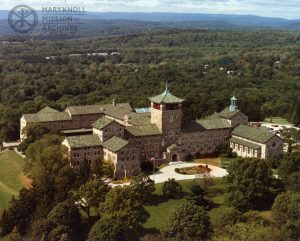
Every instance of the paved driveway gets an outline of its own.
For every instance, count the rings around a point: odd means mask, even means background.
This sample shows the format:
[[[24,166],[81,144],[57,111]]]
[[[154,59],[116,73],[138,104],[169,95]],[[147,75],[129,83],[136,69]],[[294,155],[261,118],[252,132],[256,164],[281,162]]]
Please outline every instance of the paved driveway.
[[[178,181],[183,180],[188,180],[198,178],[200,177],[197,175],[185,175],[179,174],[175,172],[175,168],[180,168],[191,167],[200,165],[204,165],[206,164],[192,163],[185,163],[181,162],[181,163],[172,164],[168,166],[161,169],[153,175],[150,175],[150,178],[156,182],[154,183],[162,183],[166,181],[170,178],[173,178]],[[226,170],[225,169],[214,166],[208,165],[208,167],[212,170],[210,174],[211,174],[211,177],[223,177],[227,175],[228,174]]]

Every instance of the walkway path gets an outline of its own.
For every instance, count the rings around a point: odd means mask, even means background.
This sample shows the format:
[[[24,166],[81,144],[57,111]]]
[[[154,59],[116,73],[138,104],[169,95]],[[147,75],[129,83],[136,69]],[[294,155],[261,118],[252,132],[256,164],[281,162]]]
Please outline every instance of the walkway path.
[[[25,159],[27,157],[19,151],[18,150],[17,148],[14,148],[14,151],[20,156]]]
[[[194,166],[202,165],[204,164],[194,163],[188,163],[178,162],[180,163],[172,164],[170,165],[161,169],[153,175],[150,175],[150,178],[155,181],[156,185],[158,183],[162,183],[166,181],[170,178],[173,178],[178,181],[183,180],[188,180],[192,179],[199,178],[198,175],[184,175],[176,173],[175,170],[177,168],[193,167]],[[211,174],[211,177],[223,177],[227,175],[228,174],[226,170],[222,168],[214,166],[208,165],[208,167],[212,170],[210,174]]]

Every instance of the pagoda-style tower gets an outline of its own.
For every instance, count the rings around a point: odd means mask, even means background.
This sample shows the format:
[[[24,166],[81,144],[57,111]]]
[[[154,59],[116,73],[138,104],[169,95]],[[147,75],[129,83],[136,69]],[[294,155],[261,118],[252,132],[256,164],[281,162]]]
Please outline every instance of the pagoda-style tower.
[[[184,100],[177,97],[171,94],[167,86],[166,87],[165,91],[160,95],[153,97],[148,98],[151,102],[151,123],[156,124],[163,134],[170,136],[174,136],[180,134],[181,130],[182,114],[182,103]]]

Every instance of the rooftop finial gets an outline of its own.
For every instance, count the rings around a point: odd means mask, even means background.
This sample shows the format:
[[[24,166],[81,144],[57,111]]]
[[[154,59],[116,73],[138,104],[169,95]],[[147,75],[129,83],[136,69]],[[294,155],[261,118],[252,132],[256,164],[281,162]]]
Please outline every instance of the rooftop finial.
[[[166,83],[166,87],[164,93],[165,94],[169,93],[168,84],[167,80]]]

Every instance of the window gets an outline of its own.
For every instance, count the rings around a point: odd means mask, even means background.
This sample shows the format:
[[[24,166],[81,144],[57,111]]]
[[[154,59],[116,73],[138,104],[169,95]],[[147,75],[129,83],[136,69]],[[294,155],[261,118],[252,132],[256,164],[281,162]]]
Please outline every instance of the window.
[[[273,148],[275,148],[277,144],[275,143],[277,142],[273,142],[272,145]]]

